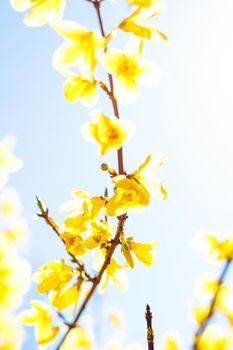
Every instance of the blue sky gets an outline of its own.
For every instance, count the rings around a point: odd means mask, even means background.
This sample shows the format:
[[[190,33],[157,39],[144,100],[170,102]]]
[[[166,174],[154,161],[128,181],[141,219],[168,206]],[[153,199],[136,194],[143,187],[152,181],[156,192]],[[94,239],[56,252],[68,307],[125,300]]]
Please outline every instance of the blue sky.
[[[178,329],[187,345],[194,326],[187,315],[196,277],[202,272],[210,269],[203,258],[190,252],[189,245],[197,230],[204,228],[220,233],[233,232],[232,210],[233,206],[233,124],[232,120],[233,112],[232,85],[233,79],[233,47],[232,43],[233,27],[231,15],[233,8],[232,1],[197,0],[168,1],[167,11],[158,17],[157,26],[169,36],[169,44],[147,47],[146,56],[161,66],[164,72],[160,85],[155,88],[142,88],[140,97],[135,104],[121,107],[121,115],[136,123],[137,132],[124,149],[126,169],[135,169],[148,153],[162,152],[168,155],[168,160],[159,175],[169,192],[168,200],[164,202],[153,201],[149,208],[140,216],[131,215],[127,223],[127,233],[143,240],[160,240],[157,259],[152,267],[146,268],[138,265],[134,271],[129,271],[130,288],[128,294],[122,294],[115,286],[109,288],[104,297],[96,296],[99,313],[105,312],[109,306],[116,306],[124,315],[128,325],[127,340],[143,343],[145,339],[145,327],[144,312],[146,303],[150,304],[153,311],[157,342],[165,330]],[[88,119],[88,110],[78,104],[70,104],[65,101],[62,90],[63,79],[51,66],[53,52],[62,42],[61,38],[46,26],[36,29],[27,28],[22,23],[23,15],[13,11],[8,1],[4,0],[0,4],[1,79],[0,98],[1,138],[11,133],[17,137],[17,154],[25,161],[23,170],[12,177],[12,184],[19,189],[30,226],[30,243],[24,250],[24,255],[31,261],[33,269],[42,264],[63,254],[62,246],[43,223],[32,218],[35,212],[35,193],[39,194],[56,217],[59,205],[67,200],[74,189],[83,189],[95,194],[103,193],[106,177],[99,169],[102,160],[96,156],[96,147],[82,139],[80,132],[81,125]],[[95,15],[88,3],[72,0],[64,16],[68,19],[75,19],[88,26],[97,27]],[[120,1],[102,4],[106,27],[122,18],[123,12],[127,7]],[[34,345],[31,331],[24,348],[30,350]],[[103,101],[99,106],[106,110],[110,110],[109,102]],[[25,305],[31,297],[36,297],[33,286]],[[111,154],[112,165],[116,164],[115,156]],[[100,323],[101,332],[105,325]]]

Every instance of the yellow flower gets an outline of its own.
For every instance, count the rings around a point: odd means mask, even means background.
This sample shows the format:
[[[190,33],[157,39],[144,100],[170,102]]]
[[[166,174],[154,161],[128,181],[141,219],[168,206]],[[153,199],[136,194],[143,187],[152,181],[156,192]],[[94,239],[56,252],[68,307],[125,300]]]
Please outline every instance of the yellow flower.
[[[112,283],[116,283],[119,288],[123,291],[127,291],[128,289],[128,280],[126,272],[123,264],[119,264],[116,260],[116,259],[112,257],[110,262],[107,267],[103,275],[99,285],[99,293],[103,293],[109,281],[111,285]],[[99,271],[101,268],[104,262],[106,254],[106,249],[97,249],[94,256],[94,262],[93,266],[95,270]]]
[[[233,326],[233,296],[228,286],[226,285],[222,285],[216,301],[216,308],[223,313],[224,313],[228,320],[231,326]]]
[[[97,102],[99,97],[94,79],[90,79],[84,78],[80,76],[70,76],[66,82],[64,84],[64,94],[67,100],[71,102],[80,101],[84,106],[89,107],[94,106]]]
[[[209,325],[205,330],[198,343],[197,350],[229,350],[233,348],[233,338],[231,330],[230,332],[229,332],[220,328],[219,326],[215,325]]]
[[[74,304],[76,305],[78,300],[81,289],[79,288],[81,287],[76,284],[75,284],[71,286],[65,286],[58,290],[52,291],[49,292],[49,300],[51,305],[55,307],[59,310],[62,310]]]
[[[230,234],[226,235],[223,239],[219,239],[216,235],[212,234],[207,231],[203,230],[199,231],[195,239],[193,240],[191,248],[196,251],[199,252],[204,253],[208,255],[215,260],[218,260],[233,259],[233,238],[232,234]]]
[[[90,78],[94,70],[98,59],[100,55],[103,51],[105,47],[106,43],[106,39],[97,31],[91,31],[79,25],[78,23],[70,21],[60,21],[52,25],[53,29],[65,38],[65,43],[55,52],[53,62],[54,68],[62,71],[66,68],[63,67],[70,67],[79,66],[82,77]]]
[[[3,234],[4,234],[7,239],[12,242],[17,240],[18,241],[22,242],[26,235],[27,231],[27,224],[25,220],[20,218],[18,219],[14,219],[14,221],[5,229]]]
[[[91,197],[89,194],[82,191],[75,191],[72,195],[72,199],[60,207],[60,212],[68,212],[70,213],[66,219],[64,223],[64,228],[65,232],[69,233],[70,232],[74,234],[79,234],[85,231],[93,220],[98,216],[101,209],[105,203],[105,199],[102,197]]]
[[[86,248],[91,249],[95,248],[105,242],[111,237],[115,227],[111,226],[108,222],[102,220],[96,219],[96,220],[92,222],[88,230],[87,231],[87,236],[84,243]]]
[[[154,248],[159,242],[144,243],[138,242],[140,243],[136,242],[133,241],[133,237],[129,237],[129,238],[122,242],[122,252],[129,266],[132,268],[134,267],[134,260],[132,255],[131,252],[133,252],[139,261],[140,261],[146,266],[151,265],[153,261],[154,257],[155,254],[152,252]]]
[[[150,62],[143,60],[138,54],[138,52],[126,53],[122,51],[115,49],[109,49],[105,54],[102,60],[102,64],[108,72],[116,77],[115,86],[114,92],[115,96],[120,103],[125,104],[133,102],[137,98],[139,89],[138,87],[139,83],[147,85],[157,85],[161,75],[161,70]]]
[[[128,178],[124,175],[120,175],[113,178],[112,180],[116,186],[114,190],[115,193],[114,196],[109,199],[106,205],[106,212],[108,216],[118,216],[126,213],[128,209],[138,212],[142,210],[146,206],[149,204],[150,197],[148,192],[144,186],[139,183],[136,179],[132,178]]]
[[[78,350],[76,349],[85,350],[93,350],[93,339],[92,341],[93,336],[91,332],[88,330],[82,327],[77,327],[72,329],[71,329],[65,341],[61,346],[61,350]]]
[[[73,276],[73,274],[72,267],[66,264],[62,258],[61,260],[48,263],[38,268],[36,272],[35,272],[33,276],[33,280],[38,284],[37,289],[39,293],[44,293],[49,291],[58,289],[65,285]]]
[[[21,211],[21,206],[18,192],[13,188],[7,188],[1,193],[0,198],[0,214],[5,217],[14,217],[19,215]]]
[[[202,305],[200,306],[195,306],[192,311],[193,316],[197,323],[201,325],[206,319],[208,315],[210,310],[210,306],[208,305]]]
[[[205,274],[206,275],[202,275],[198,278],[197,285],[197,290],[198,294],[201,297],[205,296],[210,297],[214,295],[218,289],[219,288],[218,281],[217,279],[212,277],[212,276]]]
[[[152,159],[151,160],[151,155],[148,155],[144,162],[139,166],[137,170],[134,171],[129,175],[130,179],[131,177],[137,180],[141,184],[145,187],[152,197],[154,197],[158,199],[166,199],[167,197],[167,192],[163,186],[162,187],[161,181],[157,179],[154,177],[155,175],[164,163],[166,159],[166,156],[162,154],[158,154]]]
[[[120,149],[125,140],[129,138],[133,131],[133,125],[129,122],[125,120],[120,120],[113,116],[111,117],[105,115],[99,110],[97,110],[92,113],[96,122],[92,123],[86,123],[83,127],[82,132],[84,137],[88,140],[96,142],[99,144],[99,153],[102,155],[107,154],[112,149]]]
[[[120,29],[126,32],[127,32],[131,33],[137,37],[150,40],[155,43],[164,42],[162,41],[167,41],[167,39],[166,35],[161,32],[154,27],[145,24],[145,21],[140,18],[140,12],[137,10],[134,12],[128,17],[123,20],[118,27]]]
[[[0,308],[14,308],[18,306],[21,302],[22,294],[28,290],[29,284],[30,269],[29,264],[25,261],[17,257],[14,248],[12,244],[5,236],[1,235],[0,238],[0,281],[1,279],[0,288]]]
[[[19,319],[23,324],[28,325],[35,325],[35,334],[37,342],[40,346],[46,344],[55,338],[58,332],[59,328],[52,325],[52,318],[53,314],[51,310],[48,305],[41,301],[37,300],[31,300],[32,308],[24,311],[19,314]]]
[[[128,0],[128,3],[131,5],[135,5],[141,7],[150,7],[154,5],[155,4],[160,4],[164,3],[164,0]]]
[[[22,164],[21,160],[13,155],[12,152],[13,149],[15,144],[15,141],[13,137],[8,137],[6,138],[0,142],[0,189],[6,184],[8,177],[9,173],[15,172],[19,170],[21,168]]]
[[[180,349],[179,340],[177,334],[174,332],[170,332],[165,334],[161,348],[161,350],[178,350]]]
[[[64,8],[68,0],[10,0],[11,4],[16,11],[23,12],[29,10],[31,11],[25,16],[24,22],[27,26],[34,27],[41,26],[48,23],[52,22],[63,16]]]
[[[147,266],[152,264],[153,260],[153,256],[151,251],[153,250],[156,245],[158,245],[158,242],[148,243],[139,243],[132,241],[130,241],[129,244],[130,247],[132,251],[133,251],[137,258],[139,260],[145,265]]]
[[[80,234],[74,231],[70,230],[71,231],[67,231],[60,235],[60,236],[65,242],[67,251],[74,255],[75,256],[79,256],[84,255],[87,251],[87,250],[84,244],[84,240]]]
[[[22,348],[22,344],[23,336],[22,330],[19,324],[13,315],[6,311],[1,310],[0,317],[0,349],[3,350],[17,350]]]

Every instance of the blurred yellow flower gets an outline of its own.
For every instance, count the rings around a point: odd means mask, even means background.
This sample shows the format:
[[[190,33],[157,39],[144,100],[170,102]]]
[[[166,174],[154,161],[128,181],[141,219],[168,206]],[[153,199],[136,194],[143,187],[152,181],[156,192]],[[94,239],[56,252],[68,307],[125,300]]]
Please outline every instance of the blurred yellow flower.
[[[116,77],[115,85],[114,94],[118,101],[123,104],[131,103],[137,98],[139,90],[138,86],[140,82],[141,83],[147,85],[157,85],[160,79],[161,75],[161,69],[150,62],[142,59],[137,52],[126,53],[123,51],[116,49],[108,49],[102,59],[102,63],[105,68],[108,72]]]
[[[44,293],[49,291],[58,289],[65,285],[73,276],[72,266],[67,265],[63,259],[59,260],[50,262],[38,268],[36,272],[35,272],[33,276],[33,280],[38,284],[37,289],[39,293]]]
[[[106,205],[106,212],[108,216],[118,216],[126,213],[128,209],[138,212],[140,212],[143,208],[149,204],[150,197],[148,192],[144,186],[139,183],[136,179],[132,178],[128,178],[124,175],[120,175],[113,178],[112,180],[115,185],[114,193],[115,192],[114,196],[109,199]]]
[[[12,153],[15,143],[15,139],[12,137],[7,137],[0,142],[0,189],[5,185],[8,179],[9,172],[10,173],[15,172],[19,170],[21,168],[22,164],[21,160],[13,155]]]
[[[158,348],[161,350],[179,350],[180,348],[178,336],[175,332],[167,332],[164,336],[163,342],[161,347]]]
[[[94,70],[98,59],[100,55],[103,51],[105,47],[106,43],[106,39],[97,31],[91,31],[83,27],[77,23],[72,21],[58,21],[52,25],[53,29],[65,38],[65,42],[54,54],[53,65],[56,70],[63,72],[65,69],[65,67],[70,67],[79,66],[80,70],[80,75],[84,78],[91,79]]]
[[[68,0],[10,0],[11,5],[16,11],[23,12],[29,10],[30,12],[26,15],[24,19],[24,23],[28,26],[32,27],[36,27],[41,26],[47,23],[50,23],[54,21],[63,16],[64,9],[66,4]]]
[[[225,235],[222,239],[219,238],[215,235],[209,232],[204,230],[200,230],[197,235],[194,239],[191,245],[191,248],[195,251],[206,254],[211,258],[214,260],[218,260],[233,259],[233,235],[229,234]]]
[[[192,311],[193,316],[197,323],[201,325],[206,319],[208,315],[210,310],[210,306],[208,305],[201,305],[199,306],[195,306]]]
[[[52,318],[53,314],[51,310],[48,305],[41,301],[37,300],[31,301],[32,307],[31,309],[25,310],[20,313],[19,318],[20,322],[24,324],[29,326],[31,325],[35,325],[35,334],[38,345],[42,345],[46,344],[55,338],[58,332],[58,327],[54,327],[52,323]]]
[[[94,349],[93,342],[93,336],[89,329],[87,329],[83,327],[76,327],[71,330],[68,335],[65,341],[61,346],[61,350],[78,350],[76,349],[85,350],[92,350]]]
[[[23,336],[21,328],[15,317],[8,312],[3,310],[1,310],[0,317],[0,350],[19,350],[22,348],[22,344]]]
[[[221,329],[219,326],[215,325],[209,325],[205,330],[198,342],[197,350],[231,350],[233,347],[233,338],[232,331],[228,331],[224,329]]]
[[[96,142],[99,144],[99,153],[102,155],[108,154],[111,149],[121,149],[122,145],[132,134],[134,129],[133,124],[125,120],[120,120],[114,116],[110,117],[103,114],[100,110],[95,110],[92,114],[95,120],[95,123],[87,123],[83,125],[82,132],[83,136],[88,140]]]
[[[28,263],[24,260],[18,258],[12,242],[10,241],[0,232],[0,281],[1,279],[0,288],[0,309],[9,308],[11,309],[17,307],[21,303],[22,294],[28,290],[29,286],[30,268]]]
[[[94,79],[91,79],[83,78],[80,76],[74,75],[76,76],[70,76],[66,82],[64,84],[64,94],[67,100],[71,102],[80,101],[83,105],[87,107],[91,107],[95,105],[97,103],[99,96],[96,88],[96,84]]]
[[[21,211],[21,206],[18,192],[13,188],[5,188],[0,195],[0,215],[1,215],[7,218],[15,217],[19,215]]]

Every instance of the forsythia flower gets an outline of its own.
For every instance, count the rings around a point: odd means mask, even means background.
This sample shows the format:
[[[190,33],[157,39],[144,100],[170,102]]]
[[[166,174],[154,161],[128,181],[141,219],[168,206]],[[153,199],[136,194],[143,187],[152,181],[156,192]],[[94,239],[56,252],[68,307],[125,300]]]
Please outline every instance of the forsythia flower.
[[[157,4],[158,5],[162,5],[164,2],[164,0],[128,0],[128,3],[131,5],[135,5],[139,7],[152,7],[152,6]]]
[[[0,142],[0,189],[6,184],[8,177],[9,173],[15,172],[19,170],[21,168],[22,164],[21,160],[11,154],[15,144],[15,141],[13,137],[8,137],[6,138]]]
[[[222,239],[217,238],[215,235],[203,230],[201,230],[196,237],[193,241],[191,245],[192,249],[198,252],[204,253],[211,257],[215,260],[218,260],[233,259],[233,238],[232,234],[228,234]]]
[[[19,350],[22,348],[22,344],[23,336],[21,328],[14,316],[5,311],[1,310],[0,317],[0,349],[3,350]]]
[[[150,194],[154,197],[160,199],[166,199],[167,195],[166,191],[159,180],[155,179],[154,176],[157,172],[163,163],[166,158],[162,155],[158,155],[152,163],[150,154],[143,163],[134,171],[127,176],[123,175],[116,176],[111,179],[116,186],[114,190],[115,193],[113,197],[109,199],[106,205],[106,209],[107,215],[112,216],[117,216],[126,213],[129,208],[135,211],[139,211],[149,204],[150,198]]]
[[[145,266],[151,265],[153,261],[153,256],[152,252],[155,246],[158,245],[158,242],[144,243],[138,243],[133,241],[133,237],[131,237],[122,242],[122,252],[129,266],[132,268],[134,267],[134,260],[131,253],[132,251],[140,262],[141,261]]]
[[[55,52],[53,62],[54,67],[60,71],[64,71],[65,67],[70,67],[79,66],[82,77],[90,78],[94,70],[98,59],[101,53],[104,49],[106,44],[106,39],[97,31],[91,31],[79,25],[78,23],[70,21],[59,21],[52,25],[53,29],[65,38],[65,43]]]
[[[80,288],[77,284],[73,284],[75,285],[62,287],[61,289],[57,290],[50,291],[49,296],[50,304],[55,307],[59,310],[62,310],[74,304],[76,305],[80,294],[81,289]]]
[[[139,182],[145,187],[152,197],[159,199],[166,199],[167,197],[167,192],[163,186],[162,187],[161,181],[157,179],[154,177],[164,163],[167,157],[165,155],[161,154],[157,154],[153,159],[151,159],[151,155],[148,155],[144,162],[139,166],[137,170],[133,171],[129,176],[130,178],[134,178],[135,179]]]
[[[125,18],[119,25],[118,28],[126,32],[130,32],[131,33],[137,37],[150,40],[155,43],[158,43],[162,41],[167,41],[167,39],[166,35],[161,32],[154,27],[153,26],[149,26],[145,24],[145,21],[140,18],[140,13],[137,9],[136,11],[132,13],[129,17]]]
[[[91,197],[88,193],[81,191],[76,191],[72,193],[72,199],[60,207],[60,212],[68,212],[70,213],[66,219],[64,223],[64,228],[65,232],[78,233],[84,232],[88,227],[89,224],[98,216],[101,209],[104,206],[105,200],[103,197]]]
[[[200,338],[197,346],[197,350],[231,350],[233,347],[233,339],[232,332],[230,331],[226,331],[215,325],[209,325],[205,330],[203,334]]]
[[[126,53],[120,50],[116,49],[109,49],[105,54],[102,60],[102,64],[108,72],[116,77],[115,86],[114,92],[115,96],[119,102],[125,104],[133,102],[137,98],[138,94],[138,87],[139,83],[147,85],[155,85],[158,83],[161,76],[161,72],[160,68],[154,65],[150,62],[142,60],[138,53],[133,52],[131,53]]]
[[[112,257],[110,262],[107,267],[103,275],[99,285],[99,293],[103,293],[109,281],[111,283],[116,283],[117,285],[122,291],[126,291],[128,288],[128,280],[127,275],[124,268],[124,265],[117,262],[115,258]],[[99,249],[95,252],[93,268],[94,267],[98,272],[100,270],[102,266],[105,259],[106,251],[105,249]]]
[[[33,276],[33,280],[38,284],[37,289],[39,293],[44,293],[49,291],[58,289],[65,285],[73,276],[73,274],[72,267],[66,264],[63,259],[60,260],[51,262],[40,267],[36,271]]]
[[[0,214],[5,217],[10,217],[19,215],[21,210],[21,206],[18,193],[14,188],[6,188],[0,195]]]
[[[208,305],[202,305],[200,306],[195,306],[192,311],[194,319],[195,319],[197,323],[201,325],[206,319],[210,311],[210,306]]]
[[[95,248],[105,242],[111,237],[114,230],[114,227],[110,225],[107,221],[96,219],[96,220],[92,222],[88,230],[87,231],[87,236],[84,244],[86,248],[91,249]]]
[[[91,141],[97,142],[99,145],[99,153],[102,155],[108,154],[111,149],[120,149],[125,140],[129,138],[133,131],[133,124],[125,120],[120,120],[114,116],[110,117],[103,114],[100,110],[95,110],[92,114],[95,120],[95,123],[87,123],[83,126],[82,133],[85,138]]]
[[[66,247],[67,251],[75,256],[79,256],[84,255],[87,251],[87,250],[84,244],[84,240],[80,233],[70,230],[72,231],[67,231],[60,235],[60,237],[64,240]]]
[[[17,258],[16,253],[12,244],[4,235],[4,232],[0,232],[0,276],[1,280],[0,287],[0,309],[7,308],[13,308],[18,306],[21,300],[22,294],[26,292],[29,286],[28,284],[29,278],[30,270],[29,266],[27,262],[21,259]]]
[[[148,192],[143,185],[141,185],[138,181],[133,178],[128,178],[122,174],[111,179],[116,186],[114,190],[115,193],[113,197],[109,199],[106,205],[106,212],[108,216],[118,216],[126,213],[128,209],[131,209],[138,212],[142,210],[146,206],[149,204],[150,197]]]
[[[19,320],[26,325],[35,325],[35,334],[38,345],[43,345],[49,342],[55,338],[58,332],[58,327],[54,327],[52,323],[52,318],[53,314],[51,310],[48,305],[41,301],[35,300],[31,301],[32,307],[31,309],[25,310],[19,314]]]
[[[162,350],[178,350],[180,349],[179,340],[177,334],[174,332],[168,332],[164,337],[163,342],[161,348],[158,349]]]
[[[96,104],[98,100],[99,96],[96,87],[96,83],[94,79],[92,78],[88,79],[80,76],[74,75],[75,76],[70,76],[66,82],[64,84],[64,94],[67,100],[71,102],[77,101],[78,100],[85,106],[90,107]]]
[[[93,339],[92,333],[88,330],[82,327],[78,327],[71,329],[64,343],[61,347],[61,350],[78,350],[76,349],[85,350],[92,350],[93,348],[93,344],[92,337]]]
[[[29,10],[31,11],[25,16],[24,23],[28,26],[35,27],[44,25],[44,24],[52,22],[57,19],[62,17],[63,15],[64,8],[68,0],[10,0],[11,4],[16,11],[23,12]]]

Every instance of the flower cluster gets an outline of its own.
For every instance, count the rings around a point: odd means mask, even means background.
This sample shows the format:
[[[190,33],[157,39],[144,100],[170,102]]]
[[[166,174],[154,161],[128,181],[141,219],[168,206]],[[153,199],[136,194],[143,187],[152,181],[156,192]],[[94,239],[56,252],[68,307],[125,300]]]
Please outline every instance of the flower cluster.
[[[0,142],[0,217],[1,221],[0,232],[0,277],[1,281],[0,286],[0,348],[12,350],[19,349],[22,342],[22,331],[20,326],[13,315],[13,311],[21,304],[21,299],[23,295],[27,290],[29,286],[29,277],[30,271],[28,263],[24,260],[18,257],[17,244],[24,238],[26,231],[26,223],[21,214],[21,207],[18,192],[13,188],[7,186],[9,174],[19,170],[21,166],[21,161],[12,154],[14,143],[14,139],[9,137]]]
[[[33,277],[39,293],[48,295],[49,304],[38,300],[32,301],[32,307],[20,314],[21,321],[27,325],[34,325],[36,340],[39,345],[45,345],[54,339],[62,336],[57,349],[74,349],[78,347],[85,349],[93,349],[86,327],[80,325],[79,320],[88,302],[97,288],[102,293],[109,283],[116,283],[123,291],[127,289],[128,283],[126,271],[127,267],[134,268],[137,261],[147,266],[152,264],[155,254],[154,248],[159,242],[142,242],[125,232],[125,224],[130,211],[141,212],[150,202],[152,196],[158,199],[166,199],[167,193],[160,180],[155,177],[166,158],[163,154],[150,155],[133,171],[127,173],[124,167],[122,146],[133,135],[134,127],[132,122],[120,118],[119,104],[133,103],[138,96],[140,84],[149,85],[156,85],[161,77],[161,69],[153,63],[144,58],[143,48],[146,40],[156,44],[167,39],[165,35],[152,25],[151,20],[164,10],[164,0],[128,0],[130,14],[125,18],[119,20],[119,25],[105,32],[101,11],[102,0],[88,0],[95,10],[100,30],[88,28],[74,21],[68,21],[63,18],[65,6],[69,6],[67,0],[9,0],[16,11],[27,11],[24,21],[27,26],[41,26],[48,23],[53,30],[63,38],[63,43],[55,52],[53,58],[53,67],[66,79],[64,83],[64,97],[71,102],[78,101],[89,108],[95,106],[104,92],[113,107],[113,116],[99,109],[91,111],[92,121],[84,124],[82,130],[83,137],[98,144],[98,152],[100,156],[106,155],[113,150],[117,151],[118,161],[118,170],[106,163],[101,164],[102,170],[109,174],[113,188],[110,197],[107,192],[103,195],[92,195],[82,190],[73,191],[71,198],[68,202],[62,205],[60,209],[66,216],[63,224],[58,225],[45,208],[41,200],[37,197],[37,202],[40,212],[38,213],[53,230],[64,244],[69,260],[60,259],[52,261],[38,268]],[[113,39],[120,33],[127,34],[128,42],[125,49],[113,48]],[[106,74],[107,83],[98,77],[98,71],[101,67]],[[72,309],[67,321],[64,315],[67,309]],[[87,268],[87,262],[92,261],[92,273]],[[118,257],[114,254],[118,251]]]

